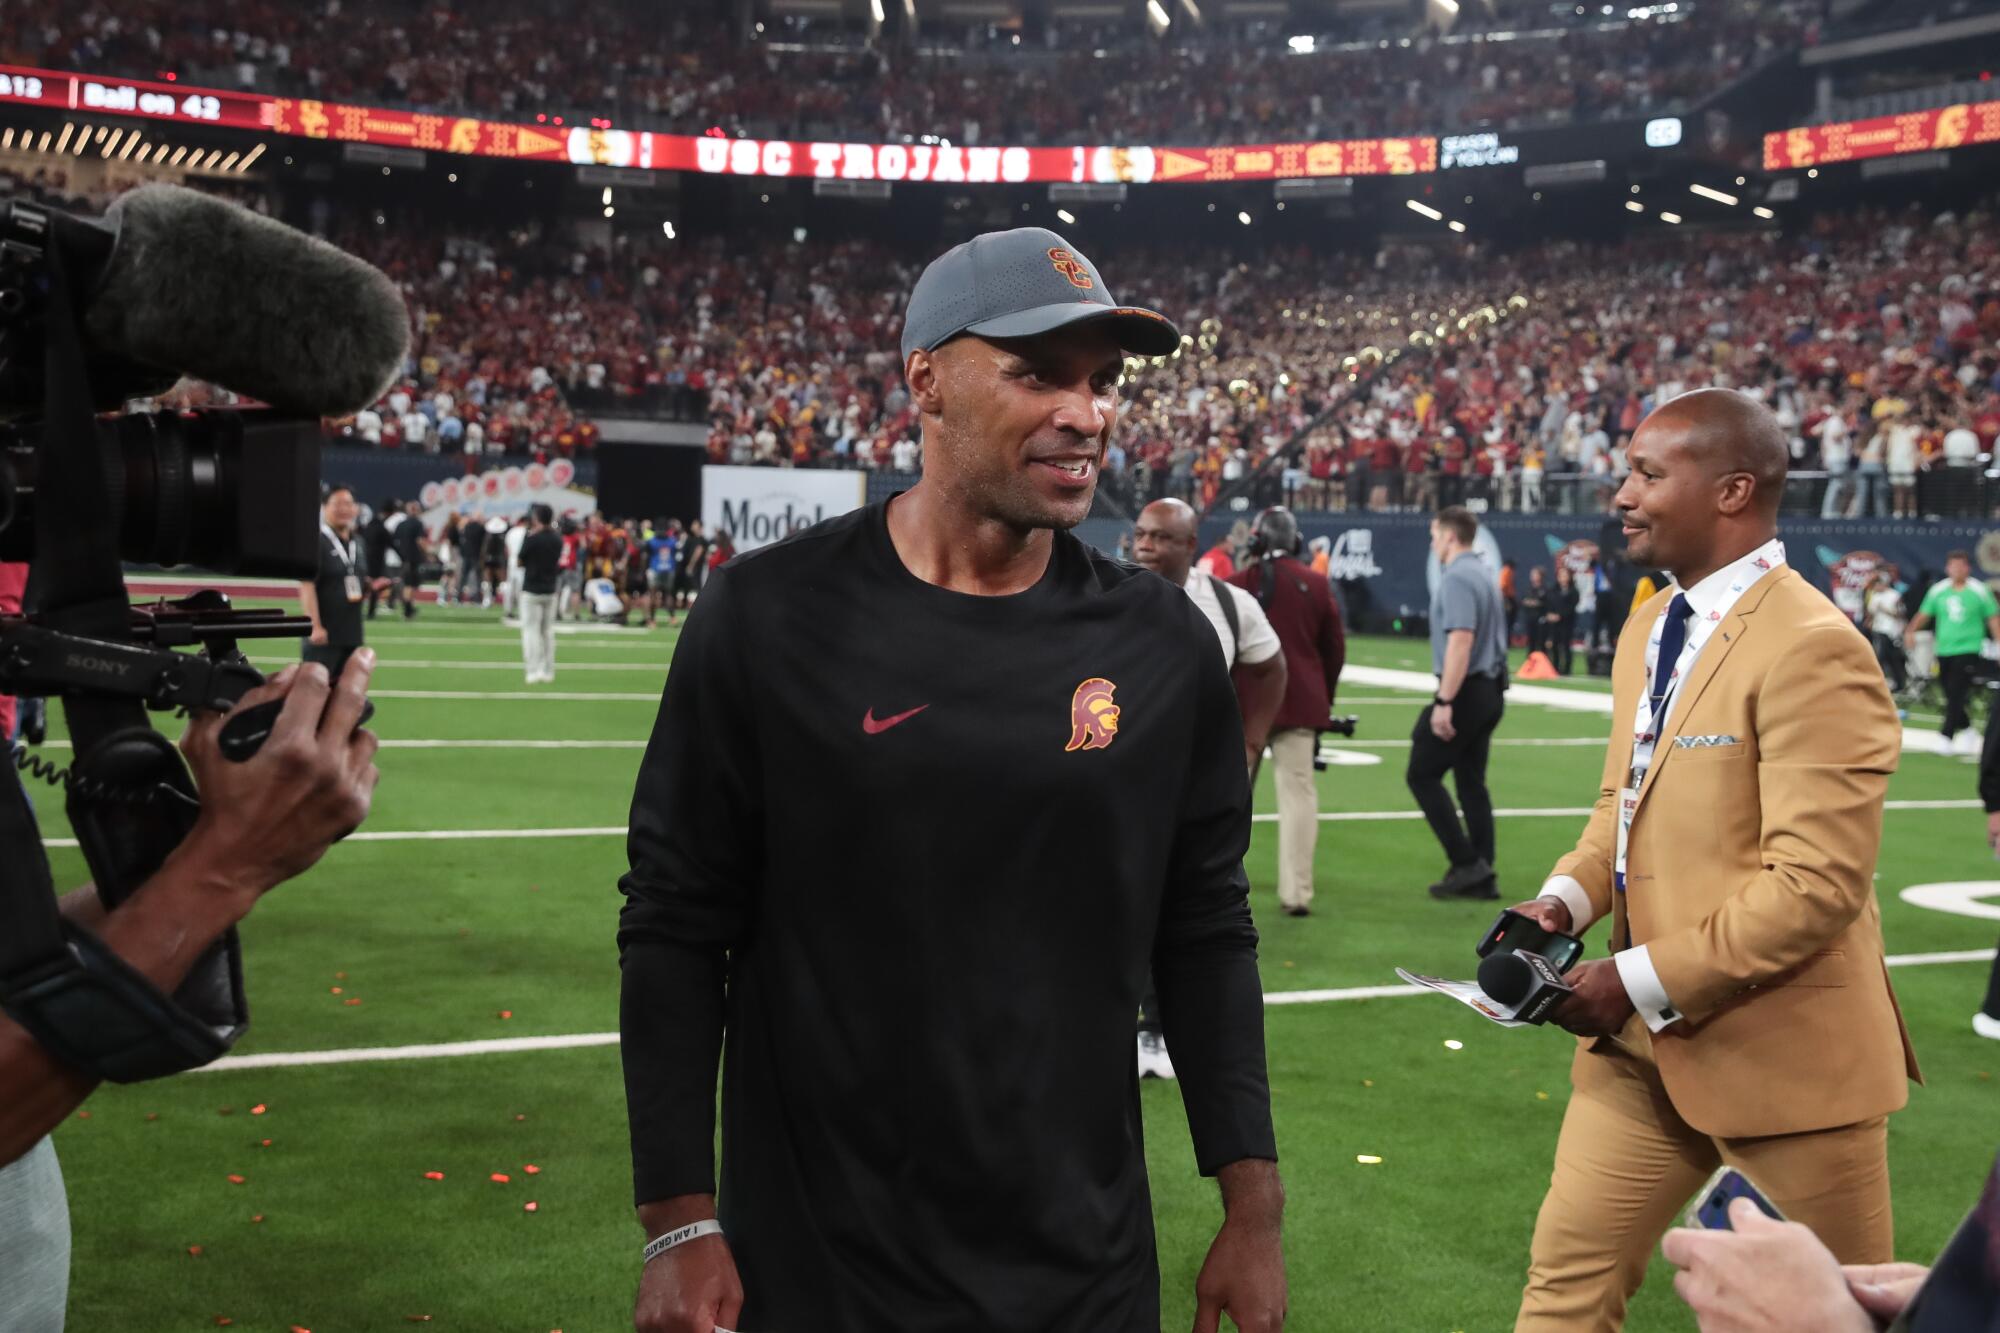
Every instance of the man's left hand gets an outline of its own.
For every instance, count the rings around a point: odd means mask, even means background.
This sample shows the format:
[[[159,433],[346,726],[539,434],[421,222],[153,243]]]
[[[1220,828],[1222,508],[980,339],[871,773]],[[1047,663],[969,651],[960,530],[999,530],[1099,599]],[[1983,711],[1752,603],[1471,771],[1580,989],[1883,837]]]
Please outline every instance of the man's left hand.
[[[1574,993],[1554,1008],[1553,1019],[1558,1025],[1576,1035],[1588,1037],[1611,1035],[1622,1029],[1635,1010],[1613,959],[1600,959],[1579,964],[1565,977]]]
[[[1453,722],[1451,705],[1434,703],[1431,708],[1430,721],[1431,731],[1442,741],[1449,742],[1454,739],[1456,732]]]
[[[1279,1227],[1273,1223],[1227,1218],[1209,1251],[1196,1283],[1197,1308],[1193,1333],[1218,1333],[1221,1315],[1226,1311],[1243,1333],[1278,1333],[1283,1327],[1287,1311],[1287,1289]]]
[[[1797,1223],[1773,1221],[1747,1199],[1737,1199],[1729,1208],[1732,1231],[1671,1230],[1663,1241],[1663,1255],[1680,1270],[1673,1282],[1676,1291],[1695,1313],[1701,1333],[1784,1333],[1807,1328],[1819,1333],[1872,1333],[1876,1323],[1849,1292],[1848,1280],[1834,1256],[1809,1228]]]

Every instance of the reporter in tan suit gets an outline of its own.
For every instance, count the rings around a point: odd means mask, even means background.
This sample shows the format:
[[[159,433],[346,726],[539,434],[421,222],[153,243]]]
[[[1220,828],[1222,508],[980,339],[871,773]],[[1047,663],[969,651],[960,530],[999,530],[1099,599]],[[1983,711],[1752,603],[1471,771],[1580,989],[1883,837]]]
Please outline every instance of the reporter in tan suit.
[[[1675,582],[1627,622],[1615,656],[1613,734],[1594,811],[1575,850],[1558,863],[1540,898],[1518,909],[1566,932],[1609,917],[1612,957],[1580,964],[1556,1020],[1580,1037],[1550,1189],[1538,1218],[1517,1330],[1615,1330],[1663,1232],[1719,1162],[1738,1166],[1790,1218],[1808,1224],[1844,1263],[1885,1262],[1893,1257],[1885,1116],[1904,1105],[1917,1068],[1888,978],[1873,883],[1886,785],[1900,752],[1901,727],[1868,644],[1829,600],[1788,567],[1774,533],[1788,456],[1783,432],[1765,408],[1730,390],[1704,390],[1673,401],[1642,423],[1630,446],[1631,475],[1615,497],[1633,562],[1672,572]]]

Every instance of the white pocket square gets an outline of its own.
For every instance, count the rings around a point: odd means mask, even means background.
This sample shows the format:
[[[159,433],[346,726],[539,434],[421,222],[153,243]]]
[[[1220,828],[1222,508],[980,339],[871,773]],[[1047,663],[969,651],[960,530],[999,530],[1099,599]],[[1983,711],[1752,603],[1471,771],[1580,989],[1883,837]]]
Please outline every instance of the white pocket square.
[[[1675,737],[1675,745],[1681,749],[1693,749],[1710,748],[1735,745],[1740,743],[1739,737],[1727,734],[1683,736]]]

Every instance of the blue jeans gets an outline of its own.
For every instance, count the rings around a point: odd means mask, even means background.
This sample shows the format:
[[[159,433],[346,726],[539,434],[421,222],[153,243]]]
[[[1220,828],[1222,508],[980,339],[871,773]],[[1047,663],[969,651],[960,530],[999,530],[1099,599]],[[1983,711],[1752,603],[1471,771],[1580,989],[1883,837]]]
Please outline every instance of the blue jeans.
[[[1889,516],[1890,499],[1885,466],[1879,463],[1862,463],[1856,469],[1859,500],[1855,513],[1857,517],[1870,517],[1885,518]]]
[[[1847,467],[1830,469],[1821,512],[1821,519],[1845,518],[1847,502],[1851,497],[1851,487],[1848,482]]]

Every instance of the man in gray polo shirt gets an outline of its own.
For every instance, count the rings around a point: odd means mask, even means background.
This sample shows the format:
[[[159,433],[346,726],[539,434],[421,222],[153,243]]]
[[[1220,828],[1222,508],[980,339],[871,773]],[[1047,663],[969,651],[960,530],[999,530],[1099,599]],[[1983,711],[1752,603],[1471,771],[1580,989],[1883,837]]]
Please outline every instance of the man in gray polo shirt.
[[[1495,575],[1472,550],[1479,523],[1470,510],[1454,507],[1442,510],[1431,523],[1432,549],[1442,568],[1430,605],[1430,631],[1438,691],[1416,722],[1406,781],[1450,862],[1445,876],[1429,888],[1434,899],[1497,899],[1494,867],[1495,839],[1492,803],[1484,780],[1492,735],[1502,718],[1507,677],[1507,619]],[[1458,799],[1455,806],[1442,781],[1447,772],[1454,776]]]

